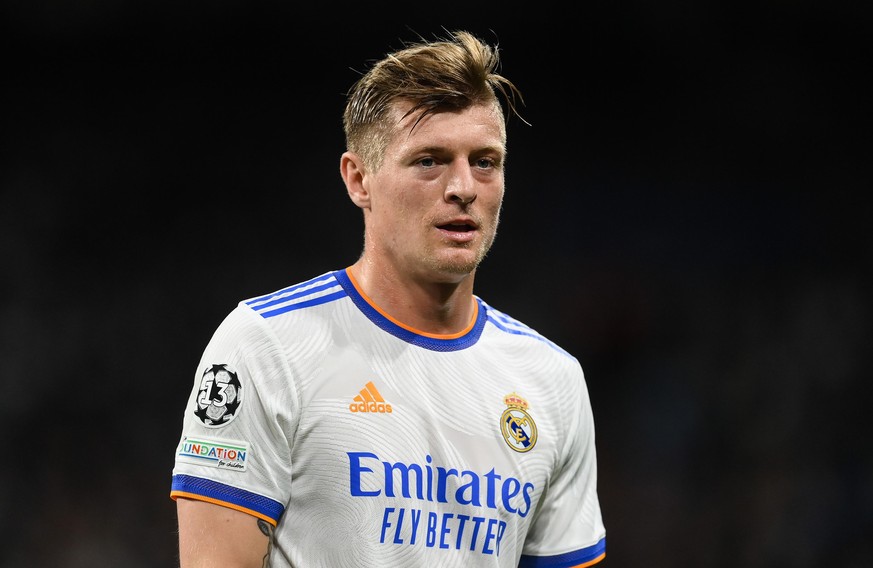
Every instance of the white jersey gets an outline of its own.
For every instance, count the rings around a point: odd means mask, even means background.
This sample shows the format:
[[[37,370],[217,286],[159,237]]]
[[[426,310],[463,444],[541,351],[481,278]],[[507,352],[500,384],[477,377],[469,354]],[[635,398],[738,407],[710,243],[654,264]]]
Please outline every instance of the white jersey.
[[[605,532],[598,500],[594,424],[586,383],[578,360],[530,328],[475,298],[477,315],[466,331],[452,335],[433,335],[410,328],[387,316],[363,294],[346,270],[338,270],[269,295],[241,302],[218,328],[204,352],[185,413],[181,439],[176,454],[171,496],[205,500],[248,513],[275,525],[269,565],[276,567],[574,567],[594,565],[605,556]]]

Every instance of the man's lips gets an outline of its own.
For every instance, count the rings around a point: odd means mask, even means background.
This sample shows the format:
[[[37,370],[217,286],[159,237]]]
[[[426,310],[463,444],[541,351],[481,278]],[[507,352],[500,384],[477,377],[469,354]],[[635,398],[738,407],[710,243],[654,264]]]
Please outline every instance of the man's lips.
[[[457,224],[451,223],[449,224],[439,225],[438,228],[445,231],[456,232],[466,232],[473,231],[476,229],[470,225],[466,224]]]
[[[470,232],[474,231],[478,228],[478,224],[471,218],[459,218],[455,219],[452,219],[444,223],[437,225],[437,228],[445,231],[456,232]]]
[[[455,219],[445,223],[435,226],[445,238],[456,243],[468,243],[475,239],[477,234],[478,224],[471,219]]]

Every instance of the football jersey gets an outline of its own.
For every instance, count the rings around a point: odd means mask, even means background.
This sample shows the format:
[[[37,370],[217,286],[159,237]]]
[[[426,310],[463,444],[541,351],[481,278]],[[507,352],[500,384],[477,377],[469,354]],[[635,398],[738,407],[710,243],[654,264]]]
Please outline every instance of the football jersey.
[[[598,498],[594,422],[583,371],[578,360],[539,333],[474,296],[476,314],[468,328],[454,335],[434,335],[411,328],[389,317],[363,293],[347,269],[334,271],[276,292],[241,302],[219,325],[203,353],[186,408],[173,471],[171,496],[199,499],[243,511],[275,525],[269,565],[276,567],[567,567],[593,565],[605,557],[605,532]]]

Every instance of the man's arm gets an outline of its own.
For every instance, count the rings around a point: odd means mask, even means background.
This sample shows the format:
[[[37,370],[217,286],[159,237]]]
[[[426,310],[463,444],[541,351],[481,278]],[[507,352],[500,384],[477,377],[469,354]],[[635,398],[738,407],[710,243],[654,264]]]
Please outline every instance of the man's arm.
[[[179,497],[176,501],[179,527],[180,568],[195,568],[221,566],[232,568],[260,568],[266,565],[273,528],[269,523],[243,512],[207,502]]]

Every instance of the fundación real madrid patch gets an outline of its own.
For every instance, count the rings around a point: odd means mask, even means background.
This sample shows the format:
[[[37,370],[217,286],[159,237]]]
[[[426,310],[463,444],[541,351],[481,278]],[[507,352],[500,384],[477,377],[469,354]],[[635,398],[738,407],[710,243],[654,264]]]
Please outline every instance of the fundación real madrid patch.
[[[196,399],[194,413],[201,422],[208,427],[220,427],[230,422],[238,414],[242,400],[243,390],[237,372],[226,364],[213,364],[206,367],[201,377],[198,395]]]
[[[505,396],[503,400],[507,408],[502,414],[500,420],[501,434],[510,448],[518,452],[528,452],[535,446],[537,439],[537,428],[535,422],[528,412],[529,402],[514,392]]]
[[[210,439],[201,437],[195,438],[186,436],[182,441],[177,452],[177,461],[239,471],[245,471],[249,452],[247,443],[238,441]]]

